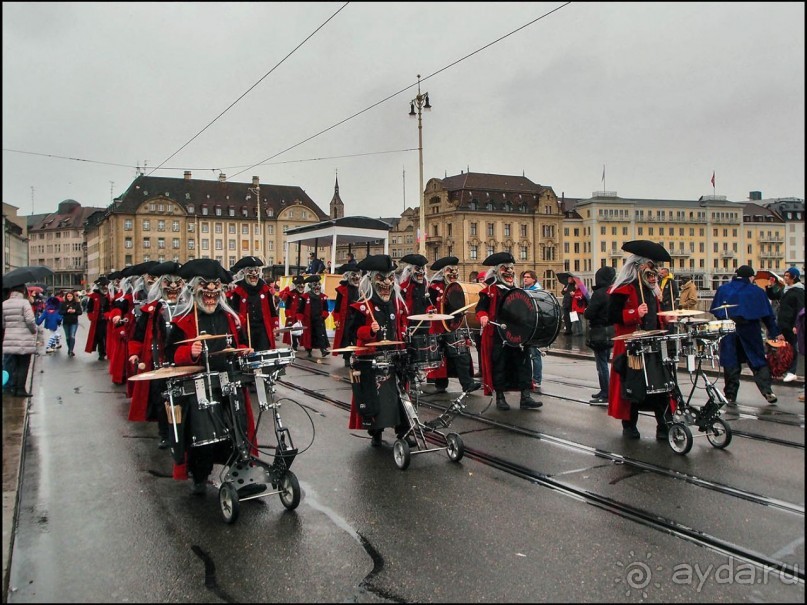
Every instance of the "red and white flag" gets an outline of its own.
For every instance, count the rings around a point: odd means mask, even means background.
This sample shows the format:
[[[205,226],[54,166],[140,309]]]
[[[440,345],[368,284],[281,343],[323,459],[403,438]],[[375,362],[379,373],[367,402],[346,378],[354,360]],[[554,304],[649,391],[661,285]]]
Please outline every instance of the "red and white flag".
[[[715,171],[713,171],[713,174],[711,178],[711,183],[714,189],[715,185]]]

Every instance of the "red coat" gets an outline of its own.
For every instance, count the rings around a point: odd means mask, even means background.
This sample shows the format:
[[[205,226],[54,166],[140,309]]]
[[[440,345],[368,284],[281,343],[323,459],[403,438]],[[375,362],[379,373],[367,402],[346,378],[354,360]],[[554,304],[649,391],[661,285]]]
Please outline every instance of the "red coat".
[[[362,346],[369,342],[375,342],[381,340],[381,330],[374,336],[370,330],[375,316],[381,312],[379,308],[373,304],[368,305],[366,301],[361,301],[349,305],[365,317],[365,323],[358,328],[356,346]],[[407,319],[405,309],[396,301],[395,323],[396,335],[387,334],[385,339],[403,341],[407,325]],[[362,423],[362,417],[359,413],[355,401],[355,397],[352,396],[348,428],[354,430],[360,430],[365,428]],[[401,349],[405,345],[397,345],[395,349]]]
[[[482,382],[484,386],[484,395],[492,395],[493,375],[492,352],[495,326],[490,324],[481,331],[481,348],[480,361],[482,378]],[[480,299],[484,294],[490,299],[488,312],[482,311],[477,311],[476,315],[480,322],[482,317],[486,317],[490,320],[496,321],[497,314],[497,310],[501,289],[494,283],[483,288],[480,292]]]
[[[127,358],[137,354],[141,363],[145,363],[145,368],[138,372],[147,372],[154,369],[153,348],[157,337],[158,363],[166,362],[163,332],[158,329],[155,336],[155,321],[163,322],[160,311],[162,303],[158,301],[141,306],[141,316],[139,321],[145,321],[145,333],[141,342],[133,338],[128,341],[128,354]],[[128,418],[131,421],[143,422],[148,420],[147,415],[149,399],[149,390],[150,381],[129,381],[133,386]]]
[[[171,323],[182,331],[186,339],[194,338],[199,335],[193,311],[181,317],[173,319]],[[250,443],[257,444],[254,416],[248,391],[245,387],[242,391],[247,419],[247,438]],[[193,343],[184,343],[176,347],[174,354],[174,364],[179,366],[186,365],[195,365],[202,360],[193,360],[191,353]],[[240,342],[239,329],[232,314],[226,313],[229,331],[233,338],[233,347],[238,348],[248,348]],[[174,471],[174,479],[181,479],[187,478],[187,474],[183,467],[187,465],[176,465]],[[250,453],[254,456],[258,455],[257,447],[252,447]]]
[[[101,329],[106,330],[106,318],[101,316],[102,298],[108,298],[108,296],[94,290],[89,296],[93,304],[92,310],[88,312],[88,317],[90,324],[87,340],[85,347],[85,352],[90,353],[94,351],[96,347],[95,339],[97,330],[100,322]]]
[[[123,304],[119,298],[115,304],[127,306],[125,311],[118,307],[113,307],[109,313],[109,318],[107,340],[107,346],[109,357],[109,370],[114,384],[123,384],[126,380],[128,373],[127,367],[128,351],[128,338],[133,333],[135,320],[133,296],[129,293],[123,296]],[[120,323],[116,326],[112,323],[114,316],[129,320],[125,324]],[[112,352],[109,353],[110,342],[114,343]]]
[[[442,308],[442,299],[444,295],[446,287],[445,281],[434,281],[429,284],[428,289],[429,295],[434,308],[438,309]],[[427,379],[439,379],[448,378],[447,363],[444,356],[440,366],[426,373]],[[429,334],[435,334],[439,335],[447,332],[445,327],[443,321],[431,321],[429,324]],[[471,370],[473,374],[473,363]]]
[[[358,289],[354,286],[352,287],[345,283],[341,283],[336,288],[337,293],[334,310],[331,314],[336,326],[333,344],[333,348],[341,348],[349,345],[348,338],[343,342],[350,305],[358,299]],[[332,353],[333,356],[342,355],[341,353]]]
[[[261,302],[261,311],[265,329],[270,345],[270,349],[276,349],[276,344],[274,329],[279,328],[279,317],[274,305],[273,294],[273,290],[268,284],[264,283],[259,291]],[[237,311],[242,325],[246,331],[248,324],[247,318],[248,310],[248,294],[242,285],[238,284],[228,295],[236,311]]]
[[[288,327],[292,325],[296,320],[296,315],[301,295],[298,291],[288,286],[278,293],[279,298],[284,302],[285,308],[285,326]],[[292,344],[290,332],[284,332],[282,342],[286,344]]]
[[[305,329],[300,339],[300,345],[306,349],[312,349],[312,343],[313,331],[311,327],[312,322],[310,301],[313,294],[307,292],[300,297],[298,304],[302,307],[302,312],[297,312],[297,318],[303,325]],[[320,315],[324,322],[329,316],[327,295],[321,292],[319,296],[321,307]]]
[[[627,299],[623,308],[621,320],[614,324],[614,336],[620,336],[636,332],[641,322],[637,309],[641,303],[638,291],[634,284],[625,284],[614,290],[610,295],[627,295]],[[614,369],[612,363],[609,380],[608,415],[626,421],[630,420],[631,404],[629,400],[622,397],[622,378]],[[613,340],[612,361],[628,350],[624,340]],[[664,319],[658,317],[660,327]],[[657,298],[659,310],[662,302]]]

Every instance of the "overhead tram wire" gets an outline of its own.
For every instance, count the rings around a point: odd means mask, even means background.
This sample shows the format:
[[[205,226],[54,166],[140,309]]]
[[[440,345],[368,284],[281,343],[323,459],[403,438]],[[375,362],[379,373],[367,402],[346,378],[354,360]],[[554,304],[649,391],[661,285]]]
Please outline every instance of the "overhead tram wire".
[[[327,132],[392,99],[403,93],[416,84],[413,83],[362,110],[299,142],[232,175],[231,178],[258,166],[263,165],[267,162]],[[523,25],[434,72],[422,78],[419,82],[423,82],[437,75],[505,39],[514,34],[547,17],[572,3],[566,1],[565,3],[551,10]]]
[[[283,63],[326,25],[340,12],[350,3],[346,1],[340,8],[301,42],[279,62],[240,96],[201,130],[161,163],[150,171],[147,176],[149,176],[158,169],[175,156],[191,143],[248,94],[269,75]]]

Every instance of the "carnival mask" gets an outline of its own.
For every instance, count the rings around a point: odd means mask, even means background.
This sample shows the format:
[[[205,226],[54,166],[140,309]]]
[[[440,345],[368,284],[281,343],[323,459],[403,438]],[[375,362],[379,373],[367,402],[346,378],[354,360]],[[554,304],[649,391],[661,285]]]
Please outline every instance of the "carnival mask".
[[[373,279],[373,287],[378,296],[385,302],[389,301],[392,293],[392,287],[394,283],[394,272],[375,272]]]
[[[295,285],[295,288],[301,295],[304,291],[305,287],[305,283],[299,283]]]
[[[162,297],[170,304],[175,304],[184,285],[184,280],[177,276],[163,276],[161,280]]]
[[[640,275],[643,283],[652,289],[656,284],[658,275],[654,268],[646,268],[641,271]]]
[[[244,270],[245,282],[251,286],[256,286],[261,277],[262,272],[261,267],[249,267]]]
[[[358,287],[361,279],[361,274],[358,272],[352,271],[347,273],[347,280],[348,284],[353,286]]]
[[[194,298],[198,308],[206,313],[211,314],[216,310],[222,291],[221,279],[217,279],[209,281],[200,278],[194,294]]]
[[[311,284],[311,290],[315,295],[319,295],[321,292],[322,288],[322,284],[319,282],[315,282]]]
[[[421,266],[414,266],[412,273],[412,278],[415,282],[419,283],[423,283],[425,278],[425,268]]]
[[[515,271],[514,264],[509,263],[500,265],[498,273],[500,281],[508,286],[514,286],[515,282]]]
[[[150,274],[145,274],[144,277],[145,290],[148,291],[153,285],[157,280],[157,277]]]
[[[444,271],[445,282],[449,283],[456,282],[459,278],[459,272],[457,266],[447,266]]]

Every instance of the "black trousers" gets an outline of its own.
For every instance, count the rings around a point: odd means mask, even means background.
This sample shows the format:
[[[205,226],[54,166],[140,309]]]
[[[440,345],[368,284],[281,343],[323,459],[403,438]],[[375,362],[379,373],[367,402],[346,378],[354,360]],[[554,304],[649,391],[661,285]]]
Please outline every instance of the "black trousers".
[[[622,420],[623,428],[636,427],[640,409],[652,409],[656,418],[657,426],[664,426],[672,417],[669,407],[669,395],[665,393],[654,395],[648,396],[645,402],[641,404],[632,403],[631,408],[630,421]]]
[[[728,367],[724,366],[724,380],[725,382],[724,393],[728,400],[736,400],[740,385],[741,367]],[[751,368],[754,380],[760,392],[764,395],[772,393],[772,381],[769,367],[765,365],[758,369]]]
[[[463,391],[467,390],[474,381],[472,376],[471,367],[472,363],[470,353],[467,351],[455,357],[445,356],[447,372],[448,376],[456,376],[461,384]],[[435,379],[435,386],[440,389],[448,387],[448,377],[444,378],[439,378]]]
[[[14,370],[14,391],[20,392],[24,392],[28,390],[27,384],[27,380],[31,358],[31,354],[26,354],[22,355],[18,354],[14,356],[16,363]]]

